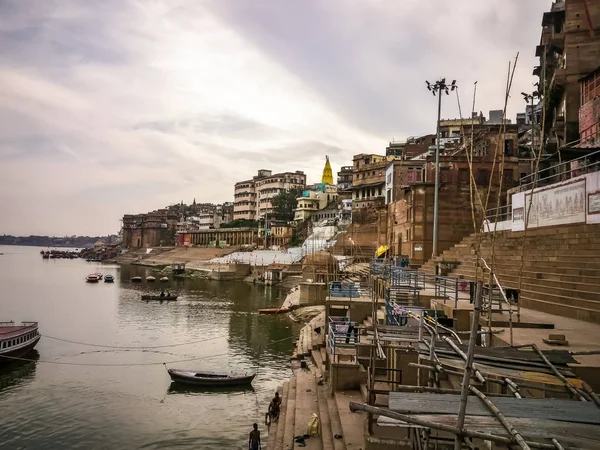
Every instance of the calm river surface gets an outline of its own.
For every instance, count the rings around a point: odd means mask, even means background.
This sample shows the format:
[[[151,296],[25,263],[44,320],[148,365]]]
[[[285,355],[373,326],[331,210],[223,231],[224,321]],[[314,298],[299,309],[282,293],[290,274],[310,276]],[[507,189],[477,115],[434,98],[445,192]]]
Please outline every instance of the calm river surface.
[[[43,260],[35,247],[0,246],[0,320],[37,320],[43,336],[33,356],[38,361],[0,366],[0,448],[13,449],[167,449],[247,449],[247,434],[253,422],[258,422],[265,438],[264,413],[275,389],[289,376],[288,359],[291,353],[293,339],[272,343],[292,336],[298,330],[286,317],[257,315],[258,307],[279,306],[286,293],[278,289],[251,285],[240,282],[217,282],[201,280],[182,280],[176,282],[134,285],[129,281],[132,276],[151,274],[146,268],[88,263],[82,260]],[[174,368],[208,369],[240,371],[259,370],[252,389],[232,391],[173,390],[163,362]],[[165,286],[180,295],[178,302],[142,302],[140,293]],[[85,284],[85,276],[93,272],[116,275],[116,283]],[[129,347],[172,346],[145,350],[96,347],[57,340],[50,337],[102,346]],[[196,357],[200,360],[168,364],[173,361]]]

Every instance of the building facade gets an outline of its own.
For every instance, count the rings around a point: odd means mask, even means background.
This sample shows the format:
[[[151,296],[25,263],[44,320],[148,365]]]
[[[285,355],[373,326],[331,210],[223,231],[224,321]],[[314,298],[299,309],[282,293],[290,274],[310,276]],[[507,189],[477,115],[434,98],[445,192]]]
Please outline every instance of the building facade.
[[[372,207],[377,203],[384,198],[385,180],[385,171],[387,164],[387,160],[385,156],[373,154],[358,154],[353,157],[353,162],[352,203],[353,210]]]
[[[138,214],[134,215],[128,214],[124,215],[122,221],[122,233],[123,238],[122,246],[128,248],[145,248],[162,246],[175,244],[175,238],[179,220],[176,212],[168,209],[160,209],[144,214]]]
[[[292,189],[299,188],[303,188],[306,184],[306,176],[303,171],[287,172],[274,174],[269,170],[259,170],[257,175],[250,180],[241,181],[235,184],[234,191],[233,220],[237,219],[258,220],[263,218],[267,215],[273,213],[273,208],[271,202],[272,198],[281,192]]]

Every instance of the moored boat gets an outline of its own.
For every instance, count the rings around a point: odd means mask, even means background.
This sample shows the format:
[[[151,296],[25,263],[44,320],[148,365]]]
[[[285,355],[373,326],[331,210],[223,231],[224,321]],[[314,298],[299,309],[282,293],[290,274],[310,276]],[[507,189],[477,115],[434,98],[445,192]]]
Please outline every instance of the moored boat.
[[[91,274],[86,277],[86,282],[91,283],[97,283],[100,281],[100,277],[99,279],[98,274]]]
[[[141,283],[142,281],[142,277],[138,276],[136,276],[131,278],[131,282],[136,283]]]
[[[247,385],[251,384],[256,375],[255,373],[251,374],[239,374],[222,372],[200,371],[173,369],[167,369],[172,382],[200,386],[234,386]]]
[[[293,310],[290,308],[263,308],[258,310],[259,314],[282,314],[291,312]]]
[[[108,275],[104,276],[104,282],[107,283],[113,283],[115,279],[116,278],[112,275],[110,274],[106,274]]]
[[[165,296],[157,295],[142,295],[141,298],[143,300],[150,300],[169,301],[173,301],[177,300],[178,296],[176,295],[163,295]]]
[[[35,346],[41,337],[38,330],[38,322],[22,322],[21,325],[17,325],[12,321],[9,322],[0,322],[0,364],[9,362],[13,360],[12,358],[19,358],[28,354]]]
[[[149,282],[153,282],[157,279],[156,278],[152,276],[148,276],[147,278],[146,276],[146,281]]]
[[[166,277],[161,277],[159,281],[164,282],[168,282],[169,280],[169,278],[165,276]]]
[[[103,276],[103,274],[101,273],[96,273],[97,276],[99,280],[102,280]]]

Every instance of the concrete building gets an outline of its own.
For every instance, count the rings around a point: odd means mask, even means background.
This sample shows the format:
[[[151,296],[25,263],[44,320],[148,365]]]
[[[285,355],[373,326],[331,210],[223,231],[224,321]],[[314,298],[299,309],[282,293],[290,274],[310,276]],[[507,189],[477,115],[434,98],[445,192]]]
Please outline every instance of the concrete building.
[[[600,147],[600,67],[581,79],[581,106],[579,114],[579,120],[580,146],[586,146],[592,148],[596,148]]]
[[[430,134],[418,137],[409,137],[406,141],[398,142],[390,142],[386,150],[386,157],[393,157],[399,159],[409,159],[423,154],[435,146],[436,135]]]
[[[540,60],[539,65],[532,72],[539,77],[539,89],[545,96],[545,152],[552,153],[579,139],[579,110],[582,103],[582,94],[579,80],[598,68],[600,59],[600,3],[596,1],[582,0],[562,0],[553,2],[550,11],[543,14],[540,42],[536,49],[536,55]]]
[[[270,240],[269,244],[273,246],[282,247],[287,247],[289,244],[293,236],[293,229],[291,226],[280,224],[272,225],[270,231]]]
[[[144,248],[161,246],[166,245],[174,245],[177,228],[179,222],[177,213],[168,209],[160,209],[144,214],[139,214],[135,215],[127,214],[123,216],[122,223],[123,246],[127,248]]]
[[[223,229],[210,229],[200,230],[182,233],[178,233],[177,238],[177,245],[191,246],[192,245],[214,247],[222,246],[244,246],[253,245],[256,243],[258,232],[256,228],[225,228]]]
[[[297,205],[295,210],[294,221],[298,222],[308,220],[312,214],[320,209],[320,206],[323,202],[322,197],[322,193],[315,192],[311,191],[306,191],[302,194],[308,194],[302,196],[297,199]]]
[[[386,168],[385,193],[385,203],[388,205],[398,200],[397,195],[400,191],[411,184],[424,182],[425,172],[425,160],[393,160],[389,162]]]
[[[250,180],[241,181],[235,184],[234,191],[233,219],[241,219],[256,220],[264,218],[266,214],[273,214],[271,199],[281,192],[292,189],[299,188],[303,188],[306,184],[306,176],[303,171],[287,172],[273,174],[271,170],[259,170],[257,175]]]
[[[358,154],[353,157],[353,177],[352,190],[353,210],[372,207],[384,198],[385,178],[385,169],[387,165],[387,160],[385,156],[373,154]]]

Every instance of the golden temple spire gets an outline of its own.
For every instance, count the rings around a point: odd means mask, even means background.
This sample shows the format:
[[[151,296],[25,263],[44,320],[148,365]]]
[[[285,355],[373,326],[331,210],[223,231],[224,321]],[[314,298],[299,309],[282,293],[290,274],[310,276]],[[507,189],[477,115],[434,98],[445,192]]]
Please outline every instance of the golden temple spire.
[[[326,154],[326,162],[323,170],[322,177],[322,181],[320,182],[332,185],[334,184],[333,179],[332,171],[328,156]]]

